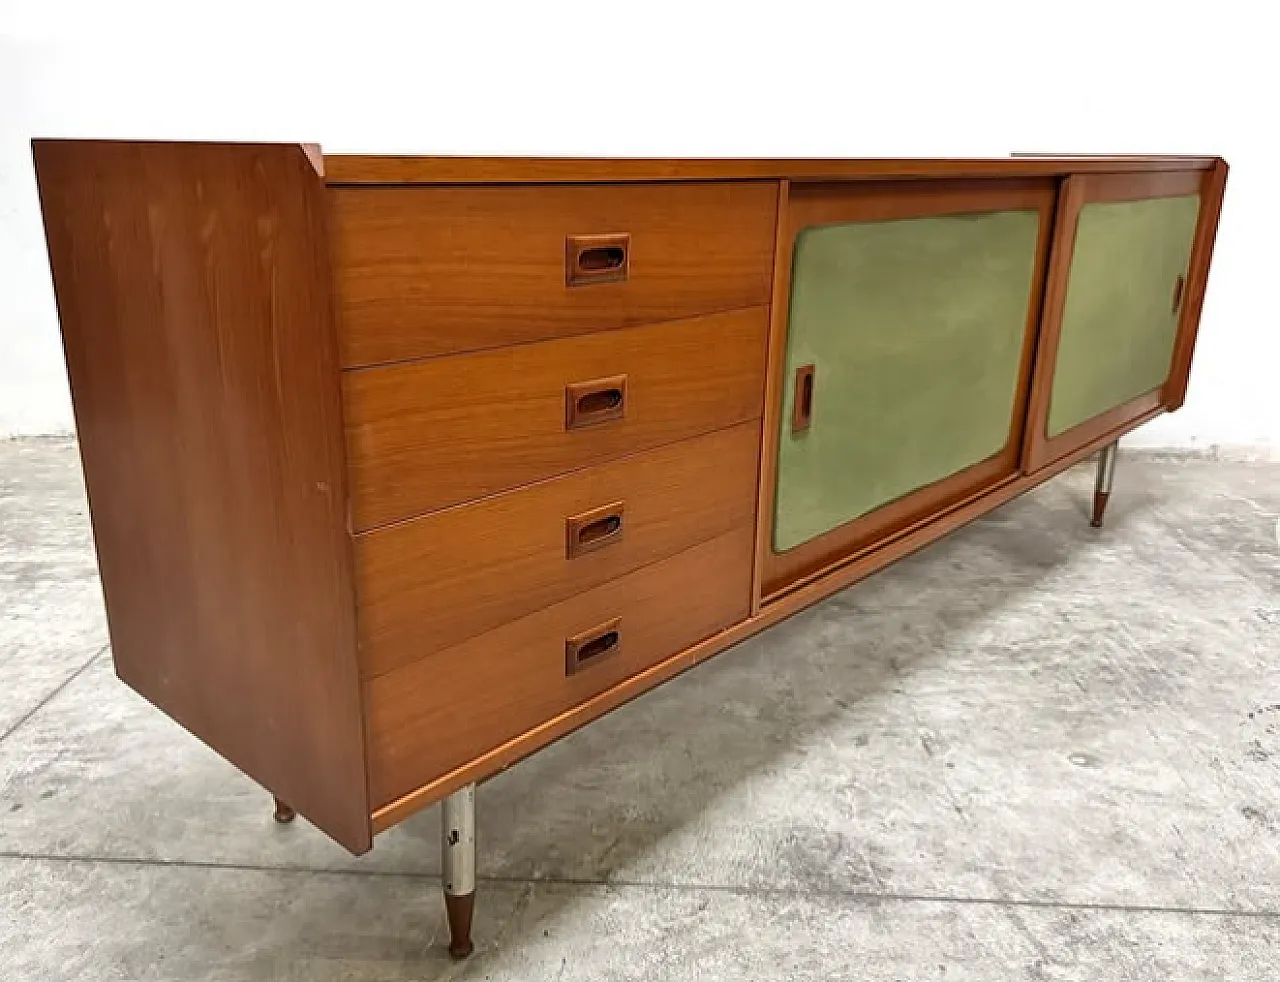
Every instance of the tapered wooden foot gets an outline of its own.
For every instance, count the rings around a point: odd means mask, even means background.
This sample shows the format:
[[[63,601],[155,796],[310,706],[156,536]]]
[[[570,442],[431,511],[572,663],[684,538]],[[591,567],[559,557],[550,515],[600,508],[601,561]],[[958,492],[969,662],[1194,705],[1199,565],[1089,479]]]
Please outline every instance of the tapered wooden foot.
[[[282,801],[278,798],[274,798],[275,809],[274,814],[274,818],[276,822],[283,824],[292,822],[296,816],[296,813],[292,807]]]
[[[1113,484],[1119,442],[1103,447],[1099,454],[1091,521],[1091,527],[1102,528],[1103,518]]]
[[[1103,524],[1103,518],[1110,494],[1109,492],[1095,491],[1093,503],[1092,515],[1090,524],[1094,528],[1101,528]]]
[[[469,956],[473,951],[471,932],[475,895],[474,891],[465,895],[455,895],[445,894],[445,903],[450,934],[449,955],[455,959],[463,959]]]

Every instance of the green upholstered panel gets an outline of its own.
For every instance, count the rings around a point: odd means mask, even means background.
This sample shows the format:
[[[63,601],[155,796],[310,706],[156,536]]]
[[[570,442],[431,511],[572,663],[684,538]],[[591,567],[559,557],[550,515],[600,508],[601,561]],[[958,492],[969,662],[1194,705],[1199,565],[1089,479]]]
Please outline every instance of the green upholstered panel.
[[[1081,208],[1072,256],[1046,431],[1052,437],[1164,384],[1170,368],[1178,319],[1172,308],[1176,279],[1187,272],[1200,202],[1198,194],[1136,201],[1090,203]]]
[[[1011,425],[1034,275],[1039,217],[1034,209],[817,226],[802,230],[795,243],[786,372],[775,499],[773,547],[781,553],[892,501],[994,455],[1006,445]],[[812,423],[808,431],[792,434],[791,418],[796,368],[815,364]]]

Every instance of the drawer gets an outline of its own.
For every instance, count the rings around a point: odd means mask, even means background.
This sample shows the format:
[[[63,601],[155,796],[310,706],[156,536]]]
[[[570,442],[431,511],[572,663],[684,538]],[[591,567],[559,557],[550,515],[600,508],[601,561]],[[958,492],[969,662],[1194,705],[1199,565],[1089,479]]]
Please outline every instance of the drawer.
[[[336,285],[343,365],[361,366],[574,335],[767,303],[769,298],[778,191],[771,182],[704,182],[618,185],[338,188],[331,191]]]
[[[753,521],[760,433],[758,421],[737,426],[356,536],[355,560],[363,673],[376,676]]]
[[[343,391],[354,528],[364,530],[759,417],[762,407],[767,306],[580,337],[343,373]]]
[[[367,682],[365,688],[371,804],[377,809],[695,643],[748,617],[754,529],[748,525]],[[582,661],[574,672],[568,663],[576,648]]]

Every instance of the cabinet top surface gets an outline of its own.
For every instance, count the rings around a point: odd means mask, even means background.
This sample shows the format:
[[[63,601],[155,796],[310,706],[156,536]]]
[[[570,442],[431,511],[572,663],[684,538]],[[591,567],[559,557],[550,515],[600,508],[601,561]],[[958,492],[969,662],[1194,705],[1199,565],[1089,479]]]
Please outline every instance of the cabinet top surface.
[[[1212,155],[1061,155],[1018,152],[1007,157],[965,158],[633,158],[324,154],[318,144],[292,144],[304,152],[314,168],[329,185],[563,183],[728,180],[789,180],[809,182],[922,178],[1051,178],[1075,174],[1210,170],[1222,161]],[[73,143],[91,154],[95,147],[134,145],[169,141],[130,141],[35,139],[32,146]],[[189,142],[192,148],[232,147],[229,143]],[[240,144],[244,146],[278,146],[282,145]]]
[[[389,184],[520,183],[751,179],[811,181],[865,180],[928,177],[1048,177],[1082,173],[1208,170],[1220,159],[1212,156],[1182,156],[1020,155],[992,158],[615,158],[415,156],[325,154],[323,158],[325,180],[332,185]]]

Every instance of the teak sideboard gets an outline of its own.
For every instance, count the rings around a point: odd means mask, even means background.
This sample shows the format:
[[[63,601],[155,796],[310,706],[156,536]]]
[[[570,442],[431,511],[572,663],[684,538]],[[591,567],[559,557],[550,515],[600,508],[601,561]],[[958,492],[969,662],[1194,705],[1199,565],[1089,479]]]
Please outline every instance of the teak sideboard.
[[[1217,157],[1021,157],[962,160],[627,160],[324,156],[316,146],[36,140],[33,149],[116,668],[120,678],[273,793],[282,822],[298,811],[355,854],[418,808],[444,800],[444,881],[455,955],[471,950],[475,784],[666,679],[934,540],[1101,449],[1095,524],[1100,523],[1121,434],[1183,403],[1228,167]]]

